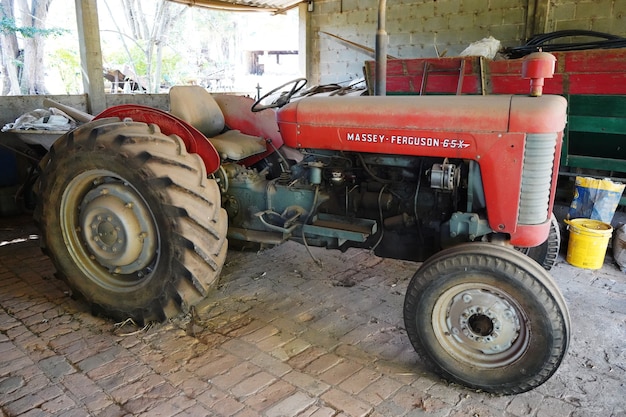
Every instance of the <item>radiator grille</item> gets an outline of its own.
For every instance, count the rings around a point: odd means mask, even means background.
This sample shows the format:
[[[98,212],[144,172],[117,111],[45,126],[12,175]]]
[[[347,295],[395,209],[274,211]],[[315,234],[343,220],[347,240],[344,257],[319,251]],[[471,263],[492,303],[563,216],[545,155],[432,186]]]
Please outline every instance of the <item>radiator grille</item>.
[[[544,222],[551,216],[548,212],[557,137],[557,133],[545,133],[543,134],[528,134],[525,144],[518,220],[519,224],[539,224]]]

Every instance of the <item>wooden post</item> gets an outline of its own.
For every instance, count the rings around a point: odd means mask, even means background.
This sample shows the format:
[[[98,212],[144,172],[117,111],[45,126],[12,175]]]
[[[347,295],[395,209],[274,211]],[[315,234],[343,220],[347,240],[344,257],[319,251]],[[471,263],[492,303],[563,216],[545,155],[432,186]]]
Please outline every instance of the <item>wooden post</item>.
[[[550,0],[528,0],[527,9],[527,13],[525,35],[525,40],[527,40],[531,37],[536,34],[546,33],[548,30],[548,19]]]
[[[104,110],[107,106],[104,90],[104,85],[102,57],[97,7],[96,0],[75,0],[80,53],[81,57],[81,69],[83,80],[84,90],[87,95],[87,104],[88,112],[92,114],[97,114]]]
[[[308,63],[307,57],[312,56],[311,52],[311,48],[310,19],[309,3],[303,1],[299,6],[299,50],[298,54],[299,60],[299,73],[307,78],[310,84],[312,81],[312,75],[310,66]]]

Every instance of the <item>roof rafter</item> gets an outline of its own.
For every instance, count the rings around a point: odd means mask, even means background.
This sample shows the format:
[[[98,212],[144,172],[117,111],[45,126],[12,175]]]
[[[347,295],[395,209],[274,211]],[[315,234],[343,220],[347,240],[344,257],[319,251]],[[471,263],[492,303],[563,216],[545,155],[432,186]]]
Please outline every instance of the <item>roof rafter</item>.
[[[298,4],[307,0],[286,0],[252,1],[245,1],[209,0],[168,0],[170,1],[187,5],[219,10],[232,11],[252,11],[271,12],[276,14],[284,12],[294,7]]]

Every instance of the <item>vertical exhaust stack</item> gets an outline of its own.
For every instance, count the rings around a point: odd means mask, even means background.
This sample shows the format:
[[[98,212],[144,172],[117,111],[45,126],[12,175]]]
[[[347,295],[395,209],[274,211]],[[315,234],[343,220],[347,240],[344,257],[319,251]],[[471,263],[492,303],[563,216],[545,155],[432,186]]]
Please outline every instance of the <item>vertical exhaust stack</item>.
[[[525,79],[530,79],[530,96],[535,97],[541,96],[543,92],[544,79],[553,77],[555,70],[556,57],[550,53],[544,52],[535,52],[526,56],[522,64],[522,77]]]
[[[386,0],[379,0],[378,21],[378,28],[376,34],[375,55],[376,53],[376,74],[375,95],[380,96],[386,95],[387,50],[388,38],[385,27],[386,15]]]

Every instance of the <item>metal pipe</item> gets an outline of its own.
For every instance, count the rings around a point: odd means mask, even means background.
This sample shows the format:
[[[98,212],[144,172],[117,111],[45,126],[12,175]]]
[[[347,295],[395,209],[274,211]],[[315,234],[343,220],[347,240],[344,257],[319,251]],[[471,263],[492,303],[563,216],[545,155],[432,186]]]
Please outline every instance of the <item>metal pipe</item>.
[[[386,0],[379,0],[378,21],[378,28],[376,34],[376,52],[376,74],[375,95],[380,96],[386,95],[386,83],[387,61],[387,51],[388,37],[385,29],[386,13]]]

